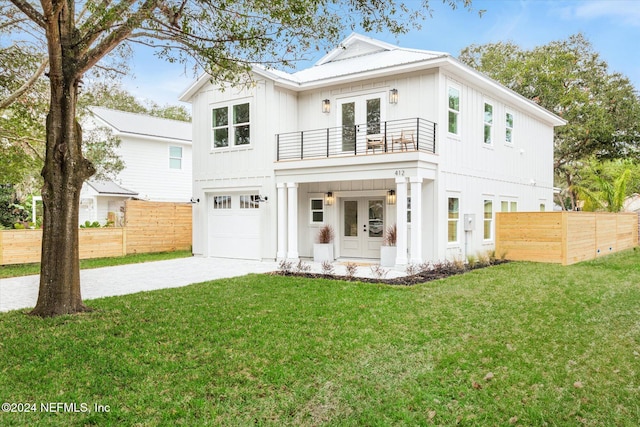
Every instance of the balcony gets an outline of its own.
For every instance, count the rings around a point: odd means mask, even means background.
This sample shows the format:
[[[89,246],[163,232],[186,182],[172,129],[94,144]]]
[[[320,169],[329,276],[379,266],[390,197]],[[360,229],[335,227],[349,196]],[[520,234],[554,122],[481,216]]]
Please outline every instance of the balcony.
[[[420,118],[412,118],[375,123],[364,124],[277,134],[277,161],[295,160],[382,154],[396,152],[417,151],[435,154],[436,150],[436,123]]]

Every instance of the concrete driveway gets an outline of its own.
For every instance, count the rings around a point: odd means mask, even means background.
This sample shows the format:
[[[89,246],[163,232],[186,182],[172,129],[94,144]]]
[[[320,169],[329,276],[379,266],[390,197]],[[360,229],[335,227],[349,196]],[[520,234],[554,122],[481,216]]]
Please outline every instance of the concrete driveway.
[[[245,275],[251,273],[263,273],[277,270],[277,263],[255,261],[192,257],[169,260],[84,270],[81,271],[81,286],[82,298],[85,300],[109,296],[121,295],[166,288],[180,287],[195,283],[218,279]],[[39,281],[39,275],[4,279],[0,279],[0,312],[34,307],[37,301]]]
[[[177,259],[94,269],[81,270],[81,291],[83,300],[134,293],[159,289],[179,287],[217,279],[241,276],[252,273],[264,273],[278,270],[278,262],[195,257]],[[34,307],[37,302],[39,275],[4,279],[0,279],[0,312]],[[373,277],[374,272],[368,267],[376,262],[363,262],[358,269],[356,277]],[[402,269],[385,269],[387,278],[397,277],[406,275]],[[335,261],[335,275],[345,275],[345,261]],[[305,261],[313,272],[321,272],[321,264]]]

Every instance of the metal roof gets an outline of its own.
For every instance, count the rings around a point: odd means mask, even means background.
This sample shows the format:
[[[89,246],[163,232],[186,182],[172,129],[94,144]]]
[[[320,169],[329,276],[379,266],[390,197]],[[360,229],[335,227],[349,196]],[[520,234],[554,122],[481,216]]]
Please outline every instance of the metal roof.
[[[136,135],[178,140],[184,143],[191,143],[192,139],[192,124],[189,122],[160,118],[136,113],[125,112],[102,107],[94,107],[88,107],[95,117],[112,127],[121,134],[125,134]]]
[[[106,180],[102,181],[98,180],[87,180],[86,183],[97,192],[101,195],[111,195],[128,196],[132,197],[138,195],[138,193],[120,186],[114,182],[110,180]]]

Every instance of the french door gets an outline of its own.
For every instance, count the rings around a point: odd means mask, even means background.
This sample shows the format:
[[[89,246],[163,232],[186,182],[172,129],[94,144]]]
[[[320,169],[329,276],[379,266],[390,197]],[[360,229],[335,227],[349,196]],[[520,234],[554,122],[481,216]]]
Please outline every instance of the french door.
[[[341,237],[341,256],[345,257],[366,258],[379,258],[384,231],[384,213],[385,209],[384,198],[350,198],[342,200],[342,226],[340,231]]]
[[[339,125],[341,128],[341,145],[342,151],[349,152],[355,151],[357,145],[364,144],[366,136],[368,135],[381,133],[381,125],[383,114],[382,108],[384,104],[382,103],[383,95],[380,94],[346,98],[342,100],[338,100],[339,106]]]

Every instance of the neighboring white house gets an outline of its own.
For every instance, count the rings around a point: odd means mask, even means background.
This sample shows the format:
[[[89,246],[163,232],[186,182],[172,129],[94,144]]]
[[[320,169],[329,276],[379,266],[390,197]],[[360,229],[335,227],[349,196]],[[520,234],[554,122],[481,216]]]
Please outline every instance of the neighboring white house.
[[[378,259],[385,227],[398,224],[397,264],[459,258],[494,248],[495,212],[553,210],[553,127],[565,124],[564,120],[443,53],[402,48],[353,33],[314,66],[291,74],[254,67],[255,84],[247,88],[220,88],[204,74],[179,99],[192,103],[194,139],[193,194],[200,202],[194,206],[193,252],[204,256],[261,259],[312,257],[314,240],[320,227],[328,223],[336,230],[335,249],[337,257]]]
[[[192,128],[191,123],[108,109],[101,107],[91,107],[92,119],[83,125],[88,130],[97,127],[107,127],[122,141],[117,151],[125,166],[114,181],[102,182],[90,179],[82,187],[80,207],[80,223],[98,221],[104,224],[110,215],[117,222],[126,199],[133,197],[150,201],[189,202],[192,195]]]

